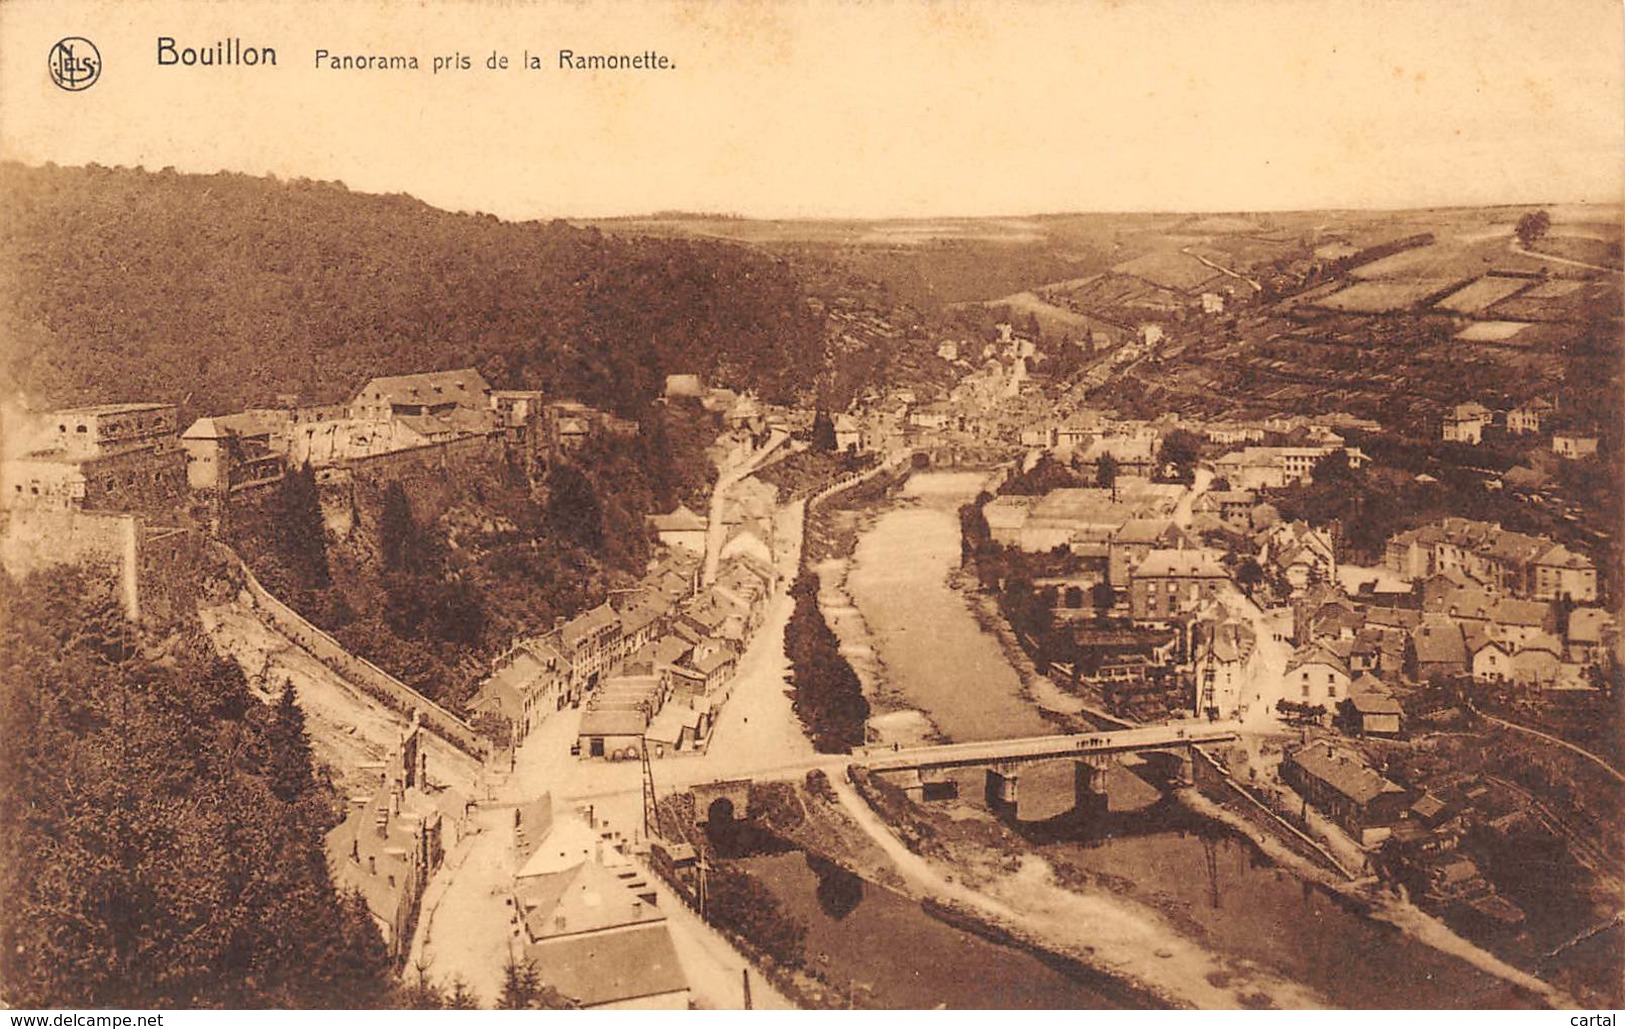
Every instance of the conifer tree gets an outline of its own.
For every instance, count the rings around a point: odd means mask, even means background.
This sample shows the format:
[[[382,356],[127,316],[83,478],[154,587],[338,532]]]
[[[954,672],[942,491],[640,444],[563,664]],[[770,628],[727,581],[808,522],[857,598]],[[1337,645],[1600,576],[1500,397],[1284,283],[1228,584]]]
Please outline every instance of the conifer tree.
[[[325,536],[325,526],[321,510],[318,489],[312,467],[307,461],[301,468],[287,475],[284,479],[276,526],[276,541],[281,555],[299,587],[308,590],[319,590],[331,585]]]
[[[310,793],[314,785],[314,769],[310,743],[306,730],[304,713],[299,705],[292,681],[288,680],[284,685],[267,733],[272,791],[283,803],[294,804]]]

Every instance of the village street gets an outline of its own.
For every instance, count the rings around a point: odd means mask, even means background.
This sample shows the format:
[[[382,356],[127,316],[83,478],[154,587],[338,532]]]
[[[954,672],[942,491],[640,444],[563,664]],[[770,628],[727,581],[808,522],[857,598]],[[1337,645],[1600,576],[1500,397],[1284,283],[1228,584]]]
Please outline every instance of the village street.
[[[1267,734],[1281,731],[1275,707],[1276,702],[1284,696],[1284,672],[1293,650],[1288,638],[1292,628],[1290,613],[1267,613],[1256,602],[1232,587],[1226,591],[1225,600],[1229,607],[1249,622],[1255,635],[1255,650],[1246,665],[1241,697],[1247,708],[1243,723],[1245,730],[1252,733]]]
[[[1215,476],[1211,469],[1199,466],[1194,472],[1193,481],[1180,496],[1171,518],[1179,528],[1184,529],[1190,526],[1193,516],[1192,508],[1195,501],[1208,490]]]
[[[477,830],[454,848],[429,887],[407,969],[442,984],[460,976],[487,1005],[495,1001],[516,927],[509,899],[518,863],[512,832],[514,808],[550,793],[556,819],[578,812],[606,836],[631,842],[643,838],[640,763],[582,759],[571,754],[582,712],[568,707],[542,722],[516,750],[512,769],[496,788],[493,800],[481,813]],[[653,763],[656,786],[662,794],[700,782],[751,774],[754,770],[816,757],[791,708],[782,635],[793,604],[786,591],[801,552],[802,506],[792,503],[780,509],[775,527],[782,581],[743,657],[705,754],[672,754]],[[740,1007],[746,961],[728,942],[685,909],[670,891],[657,886],[668,927],[696,1000],[706,1007]],[[752,975],[752,1003],[758,1007],[794,1007],[763,980]]]

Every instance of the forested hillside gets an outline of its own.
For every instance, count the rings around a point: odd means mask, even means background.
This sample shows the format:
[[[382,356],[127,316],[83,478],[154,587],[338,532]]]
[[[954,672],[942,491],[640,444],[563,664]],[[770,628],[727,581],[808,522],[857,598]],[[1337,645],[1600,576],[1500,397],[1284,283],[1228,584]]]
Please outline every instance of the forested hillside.
[[[7,163],[0,168],[0,333],[7,344],[0,372],[37,405],[141,399],[182,403],[188,416],[269,403],[281,392],[324,401],[343,400],[371,376],[474,364],[496,388],[541,388],[635,416],[671,372],[696,372],[776,401],[810,389],[823,364],[821,321],[806,306],[787,263],[736,243],[613,236],[563,223],[508,223],[490,216],[441,212],[410,197],[354,194],[341,184],[104,168],[32,168]]]
[[[159,641],[123,621],[110,580],[76,570],[61,570],[20,583],[0,574],[0,826],[0,1006],[104,1008],[241,1007],[373,1007],[397,1003],[383,942],[358,895],[342,897],[332,889],[322,836],[337,820],[336,798],[314,769],[302,714],[289,693],[274,707],[254,697],[237,666],[214,656],[195,628]]]

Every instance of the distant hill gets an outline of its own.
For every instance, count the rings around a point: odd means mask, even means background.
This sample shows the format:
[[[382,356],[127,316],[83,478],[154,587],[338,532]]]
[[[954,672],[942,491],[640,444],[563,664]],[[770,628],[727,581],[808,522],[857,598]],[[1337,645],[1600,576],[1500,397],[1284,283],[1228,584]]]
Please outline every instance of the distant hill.
[[[668,372],[695,372],[781,400],[810,389],[824,363],[820,317],[811,314],[789,264],[754,249],[725,241],[611,236],[561,223],[507,223],[492,216],[444,213],[410,197],[352,194],[342,184],[105,168],[33,168],[7,163],[0,171],[0,373],[36,405],[147,399],[182,403],[190,416],[268,403],[280,392],[328,402],[348,397],[369,376],[472,364],[498,388],[542,388],[633,415],[657,392]]]

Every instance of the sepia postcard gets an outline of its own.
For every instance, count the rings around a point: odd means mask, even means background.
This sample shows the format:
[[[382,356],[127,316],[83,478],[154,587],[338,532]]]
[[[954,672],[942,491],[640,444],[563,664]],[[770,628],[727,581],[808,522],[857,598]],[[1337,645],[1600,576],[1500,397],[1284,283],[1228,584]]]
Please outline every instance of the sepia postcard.
[[[1509,1021],[1611,1027],[1625,1001],[1624,378],[1625,16],[1617,0],[624,0],[55,0],[0,1],[0,1001],[13,1025],[159,1027],[216,1010],[480,1010],[1107,1010],[1118,1023],[1156,1013],[1472,1009]]]

